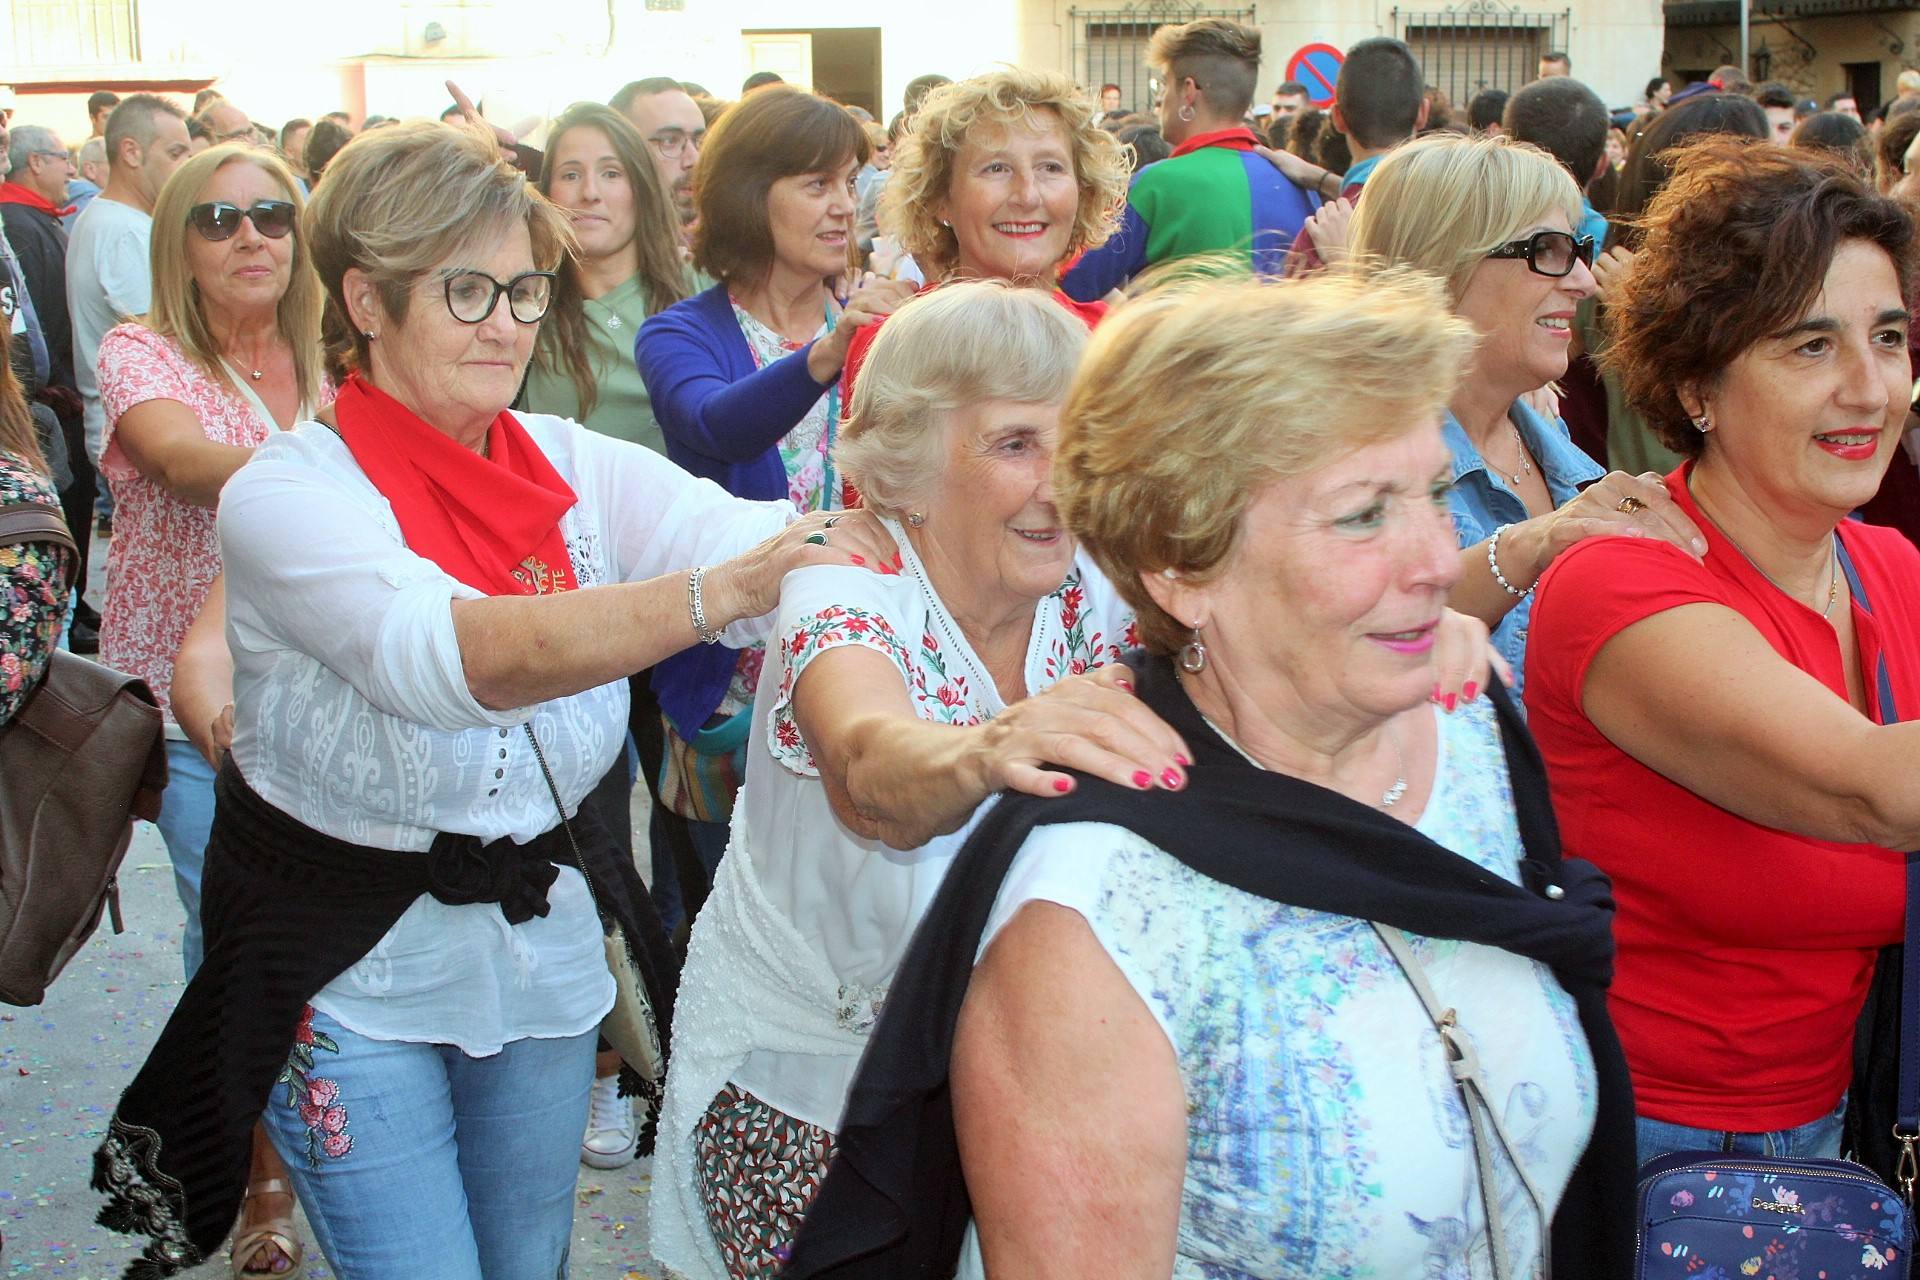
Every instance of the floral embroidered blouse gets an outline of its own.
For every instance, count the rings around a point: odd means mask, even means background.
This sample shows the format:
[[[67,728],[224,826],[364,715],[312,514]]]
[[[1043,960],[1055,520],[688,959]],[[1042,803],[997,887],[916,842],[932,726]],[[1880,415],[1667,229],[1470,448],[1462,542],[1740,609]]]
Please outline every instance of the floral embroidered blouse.
[[[958,625],[941,603],[901,527],[888,521],[905,566],[899,576],[883,576],[861,569],[828,567],[800,570],[785,579],[749,744],[748,780],[735,811],[731,847],[748,846],[757,877],[771,906],[790,921],[842,983],[836,998],[855,1008],[877,1009],[913,931],[972,825],[912,850],[896,850],[850,832],[834,816],[805,739],[792,716],[793,689],[808,666],[822,654],[844,645],[870,648],[888,659],[909,691],[916,715],[933,723],[973,726],[1005,709],[992,681]],[[1060,588],[1037,602],[1026,664],[1027,688],[1037,693],[1067,676],[1114,662],[1134,642],[1132,612],[1083,553]],[[835,1128],[856,1061],[756,1051],[733,1077],[743,1088],[797,1118]]]
[[[148,682],[164,714],[170,737],[181,737],[170,706],[170,688],[174,658],[221,565],[215,528],[215,508],[192,505],[137,470],[117,442],[117,425],[128,409],[152,400],[174,400],[192,411],[210,442],[256,448],[275,430],[245,398],[190,360],[175,342],[133,321],[110,330],[100,342],[98,370],[106,426],[100,467],[111,488],[115,504],[115,527],[100,638],[100,661]],[[332,401],[331,385],[323,389],[322,404]]]
[[[0,545],[0,726],[7,723],[39,682],[58,643],[68,604],[65,576],[69,551],[51,544],[37,541]],[[30,502],[59,506],[50,481],[14,454],[0,452],[0,506]]]

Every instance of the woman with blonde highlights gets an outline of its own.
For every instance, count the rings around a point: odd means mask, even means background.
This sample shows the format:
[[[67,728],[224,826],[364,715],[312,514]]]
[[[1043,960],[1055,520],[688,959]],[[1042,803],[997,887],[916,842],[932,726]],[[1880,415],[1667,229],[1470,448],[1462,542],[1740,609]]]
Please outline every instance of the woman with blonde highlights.
[[[262,1114],[335,1274],[355,1280],[428,1275],[454,1280],[548,1280],[566,1274],[581,1134],[588,1116],[597,1028],[617,998],[605,941],[616,937],[659,1019],[669,1017],[676,964],[631,862],[581,802],[624,747],[630,674],[697,642],[747,641],[792,567],[878,560],[879,523],[849,516],[825,547],[820,518],[799,519],[789,503],[737,500],[648,450],[552,416],[511,412],[570,236],[567,221],[476,129],[403,122],[361,136],[336,157],[299,229],[326,292],[333,359],[347,371],[333,405],[269,440],[222,490],[218,517],[235,712],[206,858],[206,958],[113,1117],[95,1165],[108,1223],[149,1237],[139,1268],[166,1275],[203,1261],[233,1225],[248,1132]]]
[[[1506,139],[1433,135],[1394,149],[1375,168],[1353,218],[1350,244],[1364,260],[1424,270],[1445,280],[1454,314],[1469,322],[1479,336],[1443,418],[1454,483],[1449,499],[1462,552],[1453,605],[1487,622],[1518,683],[1522,681],[1534,584],[1557,556],[1586,537],[1619,535],[1661,538],[1696,556],[1706,548],[1697,526],[1676,507],[1656,474],[1608,473],[1570,441],[1565,425],[1536,411],[1523,397],[1565,374],[1577,305],[1596,289],[1590,268],[1596,246],[1575,234],[1584,213],[1578,188],[1562,166],[1542,150]]]
[[[1511,697],[1498,685],[1451,716],[1431,705],[1447,596],[1460,571],[1447,503],[1451,469],[1440,420],[1474,336],[1430,277],[1389,272],[1370,279],[1210,282],[1135,299],[1098,332],[1062,408],[1053,483],[1062,518],[1137,616],[1146,653],[1127,662],[1141,702],[1179,735],[1192,760],[1182,787],[1142,791],[1092,776],[1053,801],[1009,794],[975,826],[903,960],[847,1104],[837,1158],[784,1277],[1037,1276],[1082,1280],[1224,1274],[1290,1280],[1337,1275],[1529,1275],[1620,1276],[1631,1227],[1631,1098],[1605,1007],[1610,911],[1603,877],[1558,855],[1544,777]],[[1478,1069],[1472,1098],[1455,1085],[1460,1056]],[[1323,412],[1327,385],[1349,388],[1342,413]]]
[[[1075,85],[1059,73],[1009,67],[935,89],[909,120],[882,197],[892,230],[932,287],[955,279],[997,279],[1046,289],[1091,328],[1106,314],[1104,301],[1077,302],[1055,289],[1057,275],[1068,261],[1106,241],[1125,195],[1127,171],[1124,153],[1111,134],[1093,124],[1091,108]],[[849,398],[878,324],[855,336],[847,361],[846,387]]]

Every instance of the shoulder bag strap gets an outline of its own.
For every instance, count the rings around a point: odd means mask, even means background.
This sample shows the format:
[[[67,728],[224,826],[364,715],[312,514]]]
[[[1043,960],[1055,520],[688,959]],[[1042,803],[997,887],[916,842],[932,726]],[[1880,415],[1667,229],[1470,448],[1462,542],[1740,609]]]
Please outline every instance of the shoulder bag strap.
[[[1906,904],[1900,1008],[1899,1048],[1894,1136],[1899,1148],[1896,1178],[1900,1192],[1911,1207],[1915,1201],[1916,1183],[1920,1183],[1920,1081],[1920,853],[1908,852],[1906,859]],[[1872,675],[1882,725],[1900,721],[1883,647]],[[1864,612],[1872,614],[1871,601],[1844,542],[1836,532],[1836,553],[1856,604]]]
[[[49,504],[34,502],[23,502],[0,506],[0,546],[37,541],[49,542],[66,548],[70,554],[66,558],[67,585],[71,588],[79,565],[79,550],[60,509]]]
[[[1538,1226],[1539,1250],[1535,1274],[1544,1280],[1550,1266],[1550,1216],[1546,1200],[1528,1172],[1488,1096],[1473,1041],[1459,1025],[1456,1010],[1441,1005],[1402,930],[1371,921],[1373,928],[1408,980],[1440,1036],[1470,1124],[1495,1280],[1514,1280],[1515,1272],[1507,1252],[1492,1145],[1496,1140],[1507,1157],[1534,1206]]]

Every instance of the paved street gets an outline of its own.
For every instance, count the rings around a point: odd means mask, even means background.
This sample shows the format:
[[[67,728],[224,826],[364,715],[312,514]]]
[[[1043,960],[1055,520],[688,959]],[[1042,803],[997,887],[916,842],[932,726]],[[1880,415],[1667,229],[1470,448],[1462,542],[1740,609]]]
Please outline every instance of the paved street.
[[[127,932],[115,937],[105,922],[36,1009],[0,1005],[0,1234],[0,1277],[114,1279],[137,1249],[133,1241],[94,1224],[100,1198],[87,1187],[93,1151],[118,1095],[143,1060],[183,988],[179,955],[181,914],[165,852],[155,828],[141,822],[120,876]],[[593,1280],[653,1280],[663,1274],[644,1251],[648,1161],[611,1173],[580,1169],[572,1275]],[[228,1274],[225,1254],[190,1274],[198,1280],[223,1280]],[[312,1250],[303,1274],[321,1280],[334,1274]]]

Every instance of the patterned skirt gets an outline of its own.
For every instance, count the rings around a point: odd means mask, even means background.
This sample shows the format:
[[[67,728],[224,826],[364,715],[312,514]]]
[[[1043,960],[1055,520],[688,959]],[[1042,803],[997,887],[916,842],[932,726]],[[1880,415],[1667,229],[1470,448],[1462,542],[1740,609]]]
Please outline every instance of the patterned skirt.
[[[789,1116],[730,1083],[715,1097],[694,1131],[696,1174],[709,1228],[732,1280],[772,1280],[786,1260],[806,1209],[823,1180],[836,1144],[832,1132]]]

